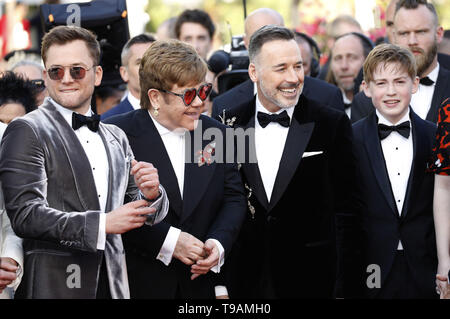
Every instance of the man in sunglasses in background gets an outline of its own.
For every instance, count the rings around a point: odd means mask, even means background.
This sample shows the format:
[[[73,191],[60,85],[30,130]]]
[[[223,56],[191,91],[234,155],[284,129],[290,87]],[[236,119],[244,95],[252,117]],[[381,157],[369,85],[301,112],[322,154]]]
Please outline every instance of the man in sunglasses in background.
[[[141,109],[109,118],[104,122],[115,124],[125,131],[137,160],[152,162],[158,169],[161,183],[165,185],[170,203],[169,212],[165,220],[152,228],[144,227],[130,231],[123,236],[132,298],[172,299],[177,298],[214,298],[225,293],[215,289],[215,275],[208,271],[219,272],[243,221],[246,208],[243,186],[235,163],[224,163],[223,158],[212,160],[217,155],[215,149],[222,150],[226,142],[215,136],[214,142],[206,138],[202,139],[208,129],[219,130],[225,138],[225,126],[201,113],[212,88],[212,84],[204,82],[208,66],[191,45],[176,40],[158,41],[151,44],[142,59],[139,71],[141,98]],[[228,153],[225,148],[221,155]]]
[[[0,179],[3,188],[6,209],[13,229],[17,235],[23,238],[24,259],[24,275],[15,296],[21,298],[129,298],[129,290],[121,234],[137,227],[147,227],[162,220],[167,212],[168,204],[164,189],[160,185],[156,169],[149,163],[135,161],[124,133],[116,127],[99,123],[99,116],[91,113],[90,102],[95,86],[100,84],[103,70],[99,65],[100,45],[91,31],[79,27],[57,26],[45,35],[42,45],[42,57],[45,65],[44,78],[49,95],[44,104],[35,111],[10,123],[3,136],[0,160]]]
[[[43,78],[43,74],[44,68],[38,63],[34,61],[25,59],[18,62],[11,67],[11,71],[17,74],[21,75],[25,78],[30,80],[36,88],[36,100],[37,106],[41,106],[44,100],[48,95]]]

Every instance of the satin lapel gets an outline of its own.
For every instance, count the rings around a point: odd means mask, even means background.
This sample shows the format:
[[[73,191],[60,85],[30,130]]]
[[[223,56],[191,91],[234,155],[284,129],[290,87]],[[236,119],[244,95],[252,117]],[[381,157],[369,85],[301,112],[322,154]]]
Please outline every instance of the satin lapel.
[[[315,124],[314,122],[305,123],[300,125],[294,116],[291,123],[282,156],[275,182],[269,206],[269,211],[274,208],[281,198],[295,173],[298,166],[301,161],[302,155],[304,152],[312,134]]]
[[[243,163],[241,169],[243,172],[247,181],[248,185],[252,190],[258,200],[263,207],[267,211],[269,204],[267,196],[265,191],[260,173],[259,167],[257,163],[248,163]],[[246,130],[250,128],[254,129],[255,125],[255,118],[256,117],[252,116],[244,129]],[[256,154],[255,146],[254,133],[252,136],[252,141],[249,142],[249,147],[253,148],[251,151],[248,147],[247,150],[251,153]],[[255,106],[253,103],[253,114],[255,111]],[[246,154],[247,162],[249,158],[249,154]]]
[[[190,147],[190,153],[191,155],[190,160],[185,163],[184,187],[183,192],[183,211],[180,222],[183,223],[192,213],[197,206],[207,189],[214,175],[214,172],[217,165],[215,162],[199,166],[198,161],[198,151],[203,151],[205,148],[211,141],[205,140],[202,139],[202,149],[194,149],[198,146],[194,142],[194,138],[200,138],[195,134],[201,134],[200,139],[203,135],[203,131],[197,130],[199,131],[193,131],[186,135],[186,139],[190,139],[190,145],[187,142],[186,148]]]
[[[450,87],[450,71],[444,70],[441,65],[433,95],[430,109],[425,119],[435,123],[436,123],[438,119],[438,110],[440,106],[444,99],[448,97],[448,91],[446,91],[446,88]]]
[[[102,123],[100,123],[98,132],[101,137],[106,150],[109,165],[108,190],[108,196],[106,204],[105,211],[108,212],[112,210],[112,202],[111,197],[116,192],[113,192],[113,186],[116,191],[118,186],[123,184],[125,180],[124,174],[128,174],[124,164],[125,164],[132,159],[126,159],[126,155],[114,136],[106,129],[104,127]],[[127,183],[122,186],[127,187]]]
[[[408,181],[407,190],[404,203],[402,210],[401,217],[405,218],[410,208],[411,203],[416,196],[418,189],[422,182],[425,175],[427,156],[424,145],[428,145],[427,136],[428,135],[424,126],[422,122],[417,120],[418,116],[410,109],[411,115],[412,128],[413,146],[413,157],[411,171]]]
[[[136,159],[152,163],[154,167],[158,169],[158,173],[160,182],[165,189],[168,196],[171,207],[179,217],[182,215],[182,200],[177,178],[168,154],[165,148],[163,141],[147,111],[146,111],[136,116],[138,123],[136,127],[136,138],[135,148],[142,150],[143,158],[138,158]]]
[[[364,129],[365,133],[365,146],[370,163],[373,170],[373,174],[376,178],[378,184],[392,212],[397,218],[399,217],[392,191],[383,154],[379,137],[377,124],[376,113],[372,112],[368,117],[365,123]]]
[[[94,178],[92,174],[92,170],[88,159],[83,148],[71,126],[67,122],[56,108],[49,102],[40,107],[43,112],[44,112],[55,129],[56,133],[62,141],[63,147],[71,167],[73,178],[75,182],[77,193],[84,210],[100,210],[100,205],[98,199]]]

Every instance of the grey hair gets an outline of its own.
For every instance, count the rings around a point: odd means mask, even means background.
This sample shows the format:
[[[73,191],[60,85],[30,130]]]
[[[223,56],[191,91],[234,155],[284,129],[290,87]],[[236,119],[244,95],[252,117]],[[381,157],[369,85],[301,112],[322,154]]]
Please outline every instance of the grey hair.
[[[254,62],[260,51],[262,47],[265,43],[277,40],[285,40],[287,41],[295,39],[294,33],[289,29],[285,27],[274,25],[266,25],[257,30],[250,38],[249,49],[249,54],[250,62]]]

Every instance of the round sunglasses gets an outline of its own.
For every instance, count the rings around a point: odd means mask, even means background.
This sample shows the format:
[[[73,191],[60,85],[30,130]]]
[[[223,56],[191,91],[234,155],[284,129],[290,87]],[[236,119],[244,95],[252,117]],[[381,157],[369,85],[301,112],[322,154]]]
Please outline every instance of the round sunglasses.
[[[87,71],[91,70],[94,66],[90,67],[92,68],[87,69],[81,66],[67,66],[69,69],[70,76],[75,80],[80,80],[84,78],[86,74]],[[50,79],[55,80],[62,80],[65,74],[65,66],[56,66],[47,70]]]
[[[211,83],[208,83],[201,85],[198,89],[194,88],[187,89],[181,94],[162,89],[158,89],[163,92],[172,94],[182,98],[183,101],[186,107],[191,105],[195,99],[196,95],[197,96],[203,101],[205,101],[208,97],[212,90],[212,85]]]

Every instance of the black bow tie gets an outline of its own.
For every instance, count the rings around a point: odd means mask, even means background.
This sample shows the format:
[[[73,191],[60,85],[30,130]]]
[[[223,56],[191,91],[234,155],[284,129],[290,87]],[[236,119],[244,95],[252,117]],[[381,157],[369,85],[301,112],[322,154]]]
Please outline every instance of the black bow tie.
[[[430,79],[430,78],[426,76],[426,77],[421,78],[419,82],[421,84],[427,86],[432,86],[434,83],[434,81]]]
[[[284,127],[289,127],[290,123],[290,118],[285,109],[284,111],[278,114],[269,114],[261,112],[258,112],[257,117],[258,120],[260,125],[264,128],[271,122],[276,122],[283,126]]]
[[[98,131],[100,116],[96,114],[94,114],[90,117],[85,116],[74,112],[73,114],[72,112],[72,127],[75,131],[84,125],[88,125],[87,126],[91,131],[96,132]]]
[[[401,135],[406,138],[408,138],[410,134],[410,121],[406,121],[398,125],[396,125],[390,126],[382,124],[378,124],[378,128],[380,139],[382,140],[388,136],[392,131],[396,131]]]
[[[352,106],[352,103],[344,103],[345,110],[346,110]]]

